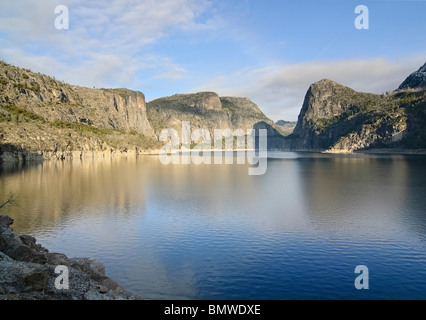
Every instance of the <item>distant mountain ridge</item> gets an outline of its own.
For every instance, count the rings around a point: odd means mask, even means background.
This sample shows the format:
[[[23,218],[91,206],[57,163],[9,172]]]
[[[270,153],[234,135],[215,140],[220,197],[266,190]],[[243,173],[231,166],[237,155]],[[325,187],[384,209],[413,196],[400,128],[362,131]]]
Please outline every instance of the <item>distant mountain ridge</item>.
[[[280,129],[283,135],[287,136],[293,133],[295,128],[297,124],[297,121],[290,121],[280,120],[275,123]]]
[[[285,125],[297,124],[297,122],[295,121],[290,121],[280,120],[276,122],[276,125],[284,126]]]
[[[411,89],[425,89],[426,87],[426,62],[420,69],[413,73],[399,86],[398,90]]]

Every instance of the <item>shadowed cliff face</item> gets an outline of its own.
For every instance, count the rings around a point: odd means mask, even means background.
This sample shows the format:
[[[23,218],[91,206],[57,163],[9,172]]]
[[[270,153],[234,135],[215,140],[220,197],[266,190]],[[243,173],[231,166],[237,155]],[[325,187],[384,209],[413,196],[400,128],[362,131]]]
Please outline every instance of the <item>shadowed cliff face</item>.
[[[292,148],[303,150],[325,150],[331,147],[338,141],[341,136],[348,134],[351,130],[353,126],[360,122],[356,119],[351,120],[351,126],[340,126],[342,120],[350,120],[350,115],[358,113],[358,105],[361,103],[369,103],[373,104],[377,97],[376,95],[370,94],[359,93],[349,88],[327,79],[324,79],[311,85],[305,97],[304,101],[294,133],[297,140],[293,141]]]
[[[350,108],[350,103],[347,101],[343,101],[343,97],[347,97],[354,93],[350,88],[346,88],[330,80],[324,79],[312,85],[311,85],[305,97],[304,102],[299,117],[298,122],[293,133],[301,137],[305,137],[311,127],[315,126],[315,122],[320,119],[330,119],[343,113],[345,109]]]
[[[290,149],[299,150],[341,152],[350,152],[375,148],[426,148],[426,136],[424,126],[426,122],[426,90],[415,89],[403,90],[384,95],[357,92],[330,80],[324,79],[310,86],[305,98],[294,133],[285,142],[285,146]]]

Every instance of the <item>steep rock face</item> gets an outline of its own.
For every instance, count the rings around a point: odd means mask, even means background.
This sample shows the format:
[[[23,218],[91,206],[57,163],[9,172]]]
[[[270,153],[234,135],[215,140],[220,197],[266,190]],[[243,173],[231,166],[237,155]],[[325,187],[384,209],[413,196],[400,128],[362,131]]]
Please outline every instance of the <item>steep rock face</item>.
[[[231,97],[219,97],[216,93],[208,92],[202,92],[193,94],[176,95],[155,100],[148,103],[147,108],[148,118],[158,137],[163,129],[175,129],[180,135],[182,132],[182,121],[187,121],[191,122],[191,129],[207,129],[212,137],[215,129],[229,129],[233,130],[242,129],[245,133],[249,129],[256,128],[256,125],[262,123],[262,127],[267,126],[274,129],[275,124],[262,113],[257,105],[247,98]],[[282,138],[279,132],[271,129],[269,133],[275,132],[278,138]],[[271,140],[270,147],[278,147],[275,141]]]
[[[93,89],[69,85],[42,74],[37,74],[25,69],[18,68],[0,61],[0,161],[41,159],[56,158],[62,159],[112,155],[126,153],[131,150],[136,153],[149,149],[158,149],[154,132],[147,119],[145,98],[143,93],[124,89]]]
[[[0,71],[2,90],[0,97],[0,102],[25,108],[41,116],[48,121],[58,120],[84,123],[99,128],[108,128],[126,130],[135,130],[147,136],[153,136],[153,131],[147,119],[144,93],[123,89],[93,89],[68,85],[44,75],[34,73],[28,70],[18,68],[5,64],[0,64]]]
[[[398,90],[411,89],[422,89],[426,88],[426,62],[420,69],[415,72],[414,72],[399,86]]]
[[[310,87],[306,95],[294,134],[289,136],[284,145],[287,149],[298,150],[340,152],[351,152],[375,148],[424,148],[425,139],[415,137],[425,137],[425,129],[421,125],[425,123],[426,97],[425,91],[401,91],[386,95],[378,95],[358,92],[329,80],[321,80]]]
[[[80,97],[83,104],[87,110],[91,110],[96,120],[91,120],[90,115],[87,115],[87,121],[92,121],[92,124],[104,128],[108,128],[119,129],[127,131],[131,130],[135,130],[149,137],[154,137],[154,132],[147,119],[145,97],[143,93],[126,89],[106,89],[96,90],[80,87],[73,87],[74,92]],[[73,114],[78,118],[80,115]],[[74,118],[74,121],[78,119]]]
[[[345,128],[340,128],[339,124],[346,114],[349,115],[358,111],[357,102],[360,100],[376,99],[374,95],[358,93],[349,88],[327,79],[324,79],[311,85],[305,97],[301,111],[299,115],[298,122],[294,130],[294,135],[297,139],[293,140],[292,148],[300,150],[322,150],[327,149],[333,146],[341,136],[350,132],[346,132]]]
[[[306,136],[313,127],[315,127],[318,121],[326,120],[334,118],[353,108],[357,93],[353,90],[351,88],[345,87],[333,81],[326,79],[320,81],[311,85],[305,97],[301,111],[299,115],[298,122],[295,128],[294,133],[302,138]]]

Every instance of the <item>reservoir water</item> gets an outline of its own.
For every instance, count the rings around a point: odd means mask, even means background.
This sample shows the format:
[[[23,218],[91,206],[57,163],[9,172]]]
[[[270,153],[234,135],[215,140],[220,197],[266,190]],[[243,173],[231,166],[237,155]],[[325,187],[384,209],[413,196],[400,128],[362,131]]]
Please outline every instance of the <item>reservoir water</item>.
[[[301,153],[269,152],[267,174],[260,176],[248,176],[249,164],[217,165],[163,165],[156,156],[104,160],[27,163],[2,163],[0,171],[0,201],[13,192],[19,205],[1,211],[15,219],[13,228],[16,232],[31,235],[52,252],[64,253],[69,257],[95,257],[106,265],[107,274],[131,291],[148,299],[216,299],[221,300],[250,299],[426,299],[426,157],[387,155],[330,155]],[[356,290],[354,282],[359,275],[353,272],[360,264],[369,268],[369,290]]]

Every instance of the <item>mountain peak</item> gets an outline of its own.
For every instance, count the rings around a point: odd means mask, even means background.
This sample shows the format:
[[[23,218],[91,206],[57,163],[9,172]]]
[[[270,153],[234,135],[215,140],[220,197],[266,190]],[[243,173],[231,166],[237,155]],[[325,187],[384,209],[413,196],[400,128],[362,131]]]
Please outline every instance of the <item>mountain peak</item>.
[[[420,69],[414,72],[409,76],[407,78],[398,88],[397,90],[411,89],[426,88],[426,62]]]
[[[332,86],[343,86],[338,83],[332,80],[325,78],[318,81],[311,85],[311,87],[315,87]]]
[[[324,78],[315,83],[316,84],[321,84],[328,83],[337,84],[337,82],[327,78]]]

